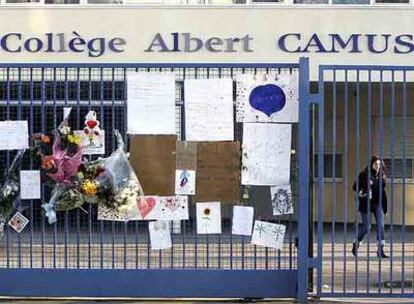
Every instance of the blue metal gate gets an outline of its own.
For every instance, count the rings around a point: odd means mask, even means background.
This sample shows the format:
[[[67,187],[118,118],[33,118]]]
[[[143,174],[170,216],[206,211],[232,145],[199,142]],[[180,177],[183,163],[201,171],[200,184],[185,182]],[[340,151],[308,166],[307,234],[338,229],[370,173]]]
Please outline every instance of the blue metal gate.
[[[414,256],[412,208],[411,200],[413,188],[413,145],[412,130],[414,126],[412,102],[414,67],[382,66],[352,66],[330,65],[320,67],[318,93],[313,96],[313,129],[312,162],[314,186],[315,213],[317,229],[316,258],[311,260],[316,268],[316,295],[322,297],[413,297]],[[359,173],[370,166],[371,155],[379,155],[387,167],[386,176],[379,175],[379,188],[383,187],[380,180],[386,180],[385,189],[388,199],[388,209],[385,218],[385,238],[377,237],[376,231],[381,231],[381,224],[377,225],[373,215],[369,221],[375,229],[368,229],[365,237],[360,213],[357,208],[364,202],[368,202],[368,211],[377,201],[383,207],[382,197],[376,200],[374,187],[377,180],[371,178],[375,171],[367,170],[367,187],[357,183],[353,190],[354,182],[358,180]],[[361,240],[363,235],[365,241],[353,249],[353,243]],[[384,250],[389,259],[381,255],[381,246],[385,243]],[[372,196],[373,200],[365,200],[366,196]]]
[[[251,245],[248,238],[232,235],[229,217],[231,213],[230,206],[223,206],[223,234],[216,236],[196,235],[194,208],[190,207],[190,220],[181,222],[181,233],[173,236],[173,246],[171,250],[155,251],[150,249],[147,226],[145,222],[105,222],[96,220],[96,207],[90,204],[85,211],[80,210],[60,212],[57,223],[49,226],[40,206],[50,195],[42,185],[43,200],[19,201],[19,208],[30,221],[25,231],[18,235],[6,225],[4,238],[0,242],[0,296],[58,297],[224,297],[253,298],[276,297],[297,297],[298,263],[306,277],[300,280],[299,292],[303,299],[307,296],[307,262],[307,220],[300,221],[297,228],[297,218],[307,218],[308,204],[307,169],[300,169],[299,162],[308,163],[307,145],[298,145],[301,141],[309,142],[308,127],[302,123],[294,127],[293,150],[297,151],[292,160],[292,182],[296,204],[299,214],[278,219],[261,215],[255,218],[286,223],[287,229],[283,250],[275,250]],[[118,128],[126,139],[126,71],[170,71],[176,74],[176,97],[177,131],[182,140],[184,95],[183,90],[183,79],[231,77],[239,73],[274,72],[285,70],[300,74],[300,90],[301,102],[306,95],[301,93],[308,88],[308,63],[306,59],[297,64],[56,64],[0,64],[0,120],[27,120],[30,134],[55,129],[61,120],[63,108],[69,106],[73,108],[71,122],[73,129],[79,129],[88,110],[95,110],[106,133],[107,155],[116,147],[112,131]],[[253,186],[248,204],[256,207],[269,203],[268,189]],[[9,166],[14,154],[10,152],[0,152],[1,168]],[[20,169],[38,169],[38,165],[26,154]],[[236,124],[235,139],[241,140],[241,126]],[[298,257],[295,242],[295,236],[299,236],[299,247],[302,253]],[[301,109],[301,115],[306,123],[308,112]]]

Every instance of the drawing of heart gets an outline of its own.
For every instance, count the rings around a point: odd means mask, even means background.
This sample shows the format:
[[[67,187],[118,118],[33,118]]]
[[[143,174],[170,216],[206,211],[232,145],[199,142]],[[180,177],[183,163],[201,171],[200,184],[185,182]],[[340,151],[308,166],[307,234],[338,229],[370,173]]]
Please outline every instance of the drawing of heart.
[[[169,209],[170,209],[171,212],[175,212],[179,207],[179,206],[178,202],[174,199],[166,199],[165,204],[165,206]]]
[[[140,211],[142,218],[144,218],[152,211],[156,204],[156,201],[154,197],[138,197],[137,202],[137,206]]]
[[[252,107],[257,110],[264,113],[269,117],[274,113],[281,111],[285,107],[286,101],[286,96],[283,90],[279,86],[272,84],[266,84],[268,85],[263,85],[255,87],[251,92],[249,96],[249,102]]]
[[[91,120],[90,120],[86,122],[87,126],[91,129],[92,129],[97,125],[97,121]]]

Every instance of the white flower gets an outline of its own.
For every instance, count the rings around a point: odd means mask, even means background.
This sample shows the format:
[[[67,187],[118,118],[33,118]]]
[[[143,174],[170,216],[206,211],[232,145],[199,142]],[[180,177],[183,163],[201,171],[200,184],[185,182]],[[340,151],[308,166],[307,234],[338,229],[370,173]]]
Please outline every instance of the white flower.
[[[59,128],[59,132],[63,135],[66,135],[70,133],[70,127],[66,125],[63,125],[63,126]]]

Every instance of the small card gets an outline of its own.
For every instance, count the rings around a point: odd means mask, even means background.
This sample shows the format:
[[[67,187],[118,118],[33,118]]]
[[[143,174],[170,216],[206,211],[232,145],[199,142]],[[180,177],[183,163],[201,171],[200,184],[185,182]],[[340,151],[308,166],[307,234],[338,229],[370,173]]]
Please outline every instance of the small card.
[[[254,209],[253,207],[245,206],[234,206],[233,209],[232,233],[232,234],[250,236],[252,233],[253,217],[254,213]]]
[[[81,131],[75,131],[74,134],[81,137],[81,145],[83,149],[83,154],[88,155],[98,155],[105,154],[105,134],[104,130],[101,130],[99,121],[97,118],[97,113],[94,111],[89,111],[85,118],[85,128]]]
[[[21,170],[20,173],[21,195],[21,199],[41,199],[41,184],[40,171],[36,170]]]
[[[12,227],[17,233],[21,233],[25,227],[29,222],[29,220],[19,212],[16,212],[13,216],[8,223],[8,225]]]
[[[179,195],[194,195],[195,193],[196,181],[196,171],[194,170],[176,170],[175,187],[175,193]]]
[[[151,248],[152,250],[156,250],[167,249],[172,247],[172,243],[170,229],[170,225],[168,221],[152,221],[150,222],[149,223],[149,232],[150,236]]]
[[[95,134],[91,133],[88,134],[84,132],[86,131],[82,131],[76,130],[78,131],[74,131],[74,134],[80,136],[81,138],[81,146],[83,150],[83,154],[86,155],[100,155],[105,154],[105,131],[101,130],[99,134]]]

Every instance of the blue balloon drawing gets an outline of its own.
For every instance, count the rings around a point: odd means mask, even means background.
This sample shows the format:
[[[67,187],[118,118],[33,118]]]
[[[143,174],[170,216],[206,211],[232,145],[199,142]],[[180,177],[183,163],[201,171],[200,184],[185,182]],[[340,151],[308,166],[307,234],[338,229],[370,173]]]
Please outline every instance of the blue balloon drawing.
[[[283,90],[278,86],[274,84],[268,84],[264,85],[258,86],[252,90],[249,96],[249,102],[251,106],[255,109],[264,113],[270,118],[271,114],[281,111],[285,107],[286,103],[286,96]]]

